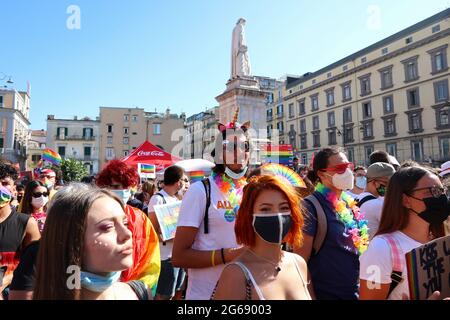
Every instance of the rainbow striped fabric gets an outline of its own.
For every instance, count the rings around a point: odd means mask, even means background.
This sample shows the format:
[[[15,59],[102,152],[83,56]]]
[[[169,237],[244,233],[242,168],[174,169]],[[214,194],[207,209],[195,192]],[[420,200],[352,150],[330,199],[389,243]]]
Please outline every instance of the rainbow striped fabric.
[[[140,166],[140,172],[143,173],[154,174],[156,171],[156,166],[152,164],[145,164],[141,163]]]
[[[190,179],[192,183],[195,182],[202,180],[206,175],[206,173],[207,172],[199,170],[201,171],[194,171],[188,172]]]
[[[46,148],[43,152],[43,154],[41,158],[43,160],[59,166],[60,165],[62,160],[60,155],[55,151],[49,148]]]
[[[261,149],[261,163],[276,163],[288,166],[293,164],[293,154],[292,145],[263,145]]]

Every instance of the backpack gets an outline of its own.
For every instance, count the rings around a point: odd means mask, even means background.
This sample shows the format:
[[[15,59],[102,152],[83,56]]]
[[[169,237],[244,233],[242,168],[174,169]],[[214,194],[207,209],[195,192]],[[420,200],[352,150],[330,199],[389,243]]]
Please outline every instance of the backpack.
[[[303,199],[307,201],[312,204],[315,209],[317,217],[317,228],[316,233],[314,237],[311,255],[317,255],[321,248],[325,239],[327,232],[327,221],[325,212],[322,206],[319,201],[313,193]]]
[[[372,195],[368,195],[364,197],[358,201],[356,205],[357,205],[360,209],[362,205],[367,202],[371,200],[375,200],[378,199],[374,196]]]
[[[201,181],[205,190],[206,196],[206,203],[204,217],[204,233],[207,234],[209,233],[209,209],[211,202],[211,187],[210,183],[209,178],[205,178],[201,180]]]

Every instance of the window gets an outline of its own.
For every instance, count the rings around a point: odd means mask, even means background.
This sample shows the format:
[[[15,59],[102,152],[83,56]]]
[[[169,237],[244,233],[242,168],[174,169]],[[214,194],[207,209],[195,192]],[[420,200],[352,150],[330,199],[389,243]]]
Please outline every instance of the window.
[[[343,122],[346,123],[351,123],[352,121],[352,111],[351,107],[348,107],[343,109]]]
[[[291,103],[288,105],[289,113],[289,118],[293,118],[294,116],[294,105],[295,104]]]
[[[123,129],[123,133],[126,134],[130,133],[129,132],[129,128],[128,127],[124,127]]]
[[[372,116],[371,103],[370,101],[368,102],[364,102],[362,105],[363,118],[371,118]]]
[[[419,98],[419,88],[415,88],[413,89],[407,90],[407,94],[408,108],[417,107],[420,105]]]
[[[435,129],[450,129],[450,124],[449,120],[450,112],[450,106],[442,106],[444,107],[435,108],[436,116],[436,120],[437,128]]]
[[[373,138],[373,123],[372,121],[368,121],[364,123],[363,124],[363,139],[369,139]]]
[[[83,138],[88,138],[93,137],[93,129],[91,128],[83,128]]]
[[[349,143],[354,142],[353,131],[353,127],[351,126],[349,126],[344,128],[344,135],[343,137],[344,143]]]
[[[370,162],[370,153],[371,155],[374,151],[374,146],[372,145],[368,145],[370,146],[364,146],[365,154],[365,162],[367,166]]]
[[[432,27],[432,33],[435,33],[440,31],[440,25],[439,24]]]
[[[283,104],[281,104],[277,106],[277,117],[279,118],[283,116],[283,111],[284,107],[283,109]]]
[[[266,116],[268,121],[271,121],[273,117],[272,111],[273,112],[272,108],[270,108],[266,110]]]
[[[395,143],[386,143],[386,152],[390,155],[395,156],[393,157],[397,158],[397,144]]]
[[[305,113],[305,100],[303,99],[298,101],[299,111],[299,115],[304,115]]]
[[[41,157],[41,155],[32,155],[32,156],[31,158],[33,163],[38,163],[40,161]]]
[[[129,138],[128,137],[124,137],[123,140],[123,144],[128,145],[129,143]]]
[[[334,105],[335,101],[334,100],[334,88],[330,88],[332,89],[329,89],[325,91],[326,95],[327,102],[327,106],[331,106]]]
[[[448,86],[448,79],[446,79],[434,83],[433,86],[434,86],[435,100],[436,103],[443,102],[447,101],[449,99]]]
[[[315,84],[316,83],[316,79],[313,79],[312,82],[312,84]]]
[[[139,121],[138,120],[138,116],[137,115],[133,115],[132,117],[132,121],[135,122]]]
[[[311,99],[312,111],[315,111],[319,109],[318,98],[318,94],[317,94],[310,96]]]
[[[392,95],[390,96],[383,97],[383,106],[384,114],[386,114],[393,113],[394,111],[393,101],[393,97]]]
[[[124,121],[129,121],[129,114],[124,114]]]
[[[346,65],[343,66],[343,71],[346,71],[348,68],[348,66]]]
[[[355,161],[354,152],[354,148],[347,148],[347,153],[348,161],[354,163]]]
[[[315,131],[317,132],[313,132],[313,147],[316,148],[320,147],[320,131]]]
[[[307,120],[304,119],[300,120],[300,131],[301,133],[305,133],[306,131],[306,121]]]
[[[274,100],[273,93],[269,93],[267,96],[267,103],[269,104],[273,103]]]
[[[300,135],[300,149],[307,149],[307,134],[305,133]]]
[[[421,132],[423,131],[422,127],[421,110],[419,110],[415,112],[406,112],[408,116],[409,128],[409,133],[414,133]]]
[[[431,74],[434,75],[434,74],[446,71],[448,69],[447,58],[447,50],[448,44],[441,46],[428,51],[426,53],[430,54],[432,70]]]
[[[107,127],[107,133],[112,133],[113,131],[113,125],[112,124],[108,124]]]
[[[327,117],[328,115],[328,127],[334,127],[335,125],[335,114],[333,110],[332,112],[328,112]]]
[[[57,138],[60,139],[66,139],[64,138],[68,137],[68,128],[62,127],[58,127],[57,130]]]
[[[329,130],[328,133],[328,143],[329,145],[333,145],[337,144],[336,139],[336,130]]]
[[[344,102],[350,100],[351,100],[351,81],[349,81],[342,84],[341,83],[342,91],[342,97],[343,97],[342,101]]]
[[[366,57],[362,57],[361,59],[361,63],[366,63],[367,62],[367,58]]]
[[[0,107],[3,107],[3,96],[0,96]]]
[[[273,128],[273,125],[268,125],[267,128],[267,136],[270,137],[271,137]]]
[[[132,135],[137,135],[137,132],[132,132]]]
[[[112,144],[113,143],[112,138],[113,137],[107,137],[107,144]]]
[[[381,54],[384,55],[388,53],[388,48],[386,48],[388,47],[384,48],[381,50]]]
[[[66,147],[64,146],[58,146],[58,152],[61,157],[65,157],[66,153]]]
[[[157,123],[153,124],[153,134],[156,135],[160,135],[161,133],[161,124]]]
[[[312,118],[313,124],[313,130],[318,130],[319,128],[319,116],[315,116]]]
[[[106,159],[109,160],[113,159],[114,157],[114,148],[106,148]]]
[[[411,35],[409,38],[408,36],[405,40],[405,43],[408,44],[412,43],[413,39]]]
[[[329,72],[327,74],[327,78],[331,78],[332,74],[333,73]]]
[[[284,133],[284,123],[282,122],[278,122],[277,125],[277,130],[279,130],[279,133],[282,134]]]
[[[450,160],[450,138],[448,135],[447,137],[443,137],[439,138],[439,144],[440,156],[442,161],[446,161]]]
[[[396,130],[395,115],[393,116],[385,117],[383,118],[384,124],[384,131],[385,137],[393,136],[396,135]]]
[[[88,157],[92,156],[91,155],[91,146],[84,146],[84,155]]]
[[[360,81],[361,92],[360,95],[363,96],[369,95],[371,93],[370,76],[371,74],[369,73],[358,78]]]
[[[123,153],[123,155],[124,157],[129,155],[129,151],[128,150],[124,150]]]
[[[423,145],[421,140],[415,140],[411,141],[411,155],[412,160],[420,162],[423,158]]]
[[[392,75],[392,71],[393,65],[386,67],[378,70],[380,74],[381,84],[381,90],[384,90],[392,87],[393,86]]]
[[[419,79],[418,70],[418,55],[415,56],[402,61],[401,61],[404,66],[405,76],[405,82],[415,81],[415,80]]]

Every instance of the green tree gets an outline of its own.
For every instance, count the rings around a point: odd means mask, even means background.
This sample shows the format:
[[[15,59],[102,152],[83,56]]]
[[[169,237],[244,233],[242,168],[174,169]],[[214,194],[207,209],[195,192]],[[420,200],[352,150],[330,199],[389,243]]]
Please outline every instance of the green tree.
[[[74,159],[63,159],[61,165],[61,170],[63,175],[63,179],[65,183],[71,182],[74,181],[81,181],[82,178],[88,175],[88,172],[86,168],[81,161],[78,161]]]

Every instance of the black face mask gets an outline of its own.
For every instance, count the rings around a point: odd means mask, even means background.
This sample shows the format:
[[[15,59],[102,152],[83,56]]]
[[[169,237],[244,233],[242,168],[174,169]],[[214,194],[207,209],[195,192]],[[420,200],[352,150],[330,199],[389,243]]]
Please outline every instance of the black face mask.
[[[20,203],[23,197],[22,195],[17,195],[17,201]]]
[[[450,213],[450,201],[445,194],[443,194],[437,198],[433,197],[430,197],[422,199],[418,199],[414,197],[413,198],[424,202],[427,208],[423,212],[419,213],[412,209],[411,210],[418,214],[419,217],[430,224],[434,225],[438,225],[442,223],[449,217]]]
[[[292,222],[290,213],[277,213],[273,214],[254,214],[253,221],[253,225],[256,232],[262,239],[268,242],[276,244],[281,244],[283,239],[288,233],[290,229]]]

